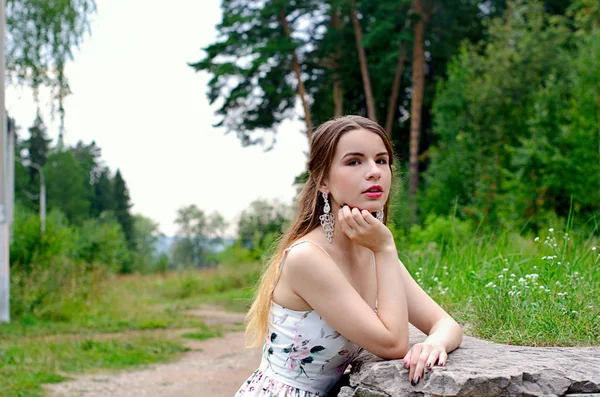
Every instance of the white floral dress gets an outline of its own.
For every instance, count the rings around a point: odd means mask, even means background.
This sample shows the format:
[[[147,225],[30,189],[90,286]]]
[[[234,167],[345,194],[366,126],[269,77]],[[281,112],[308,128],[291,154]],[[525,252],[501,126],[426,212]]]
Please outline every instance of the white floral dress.
[[[355,359],[362,349],[344,337],[335,330],[315,311],[298,311],[285,308],[272,301],[267,336],[265,342],[260,366],[242,385],[235,396],[288,397],[305,397],[326,396],[328,392],[340,379],[348,365]],[[311,241],[305,240],[292,245],[285,251],[280,266],[280,270],[289,250],[295,245]]]

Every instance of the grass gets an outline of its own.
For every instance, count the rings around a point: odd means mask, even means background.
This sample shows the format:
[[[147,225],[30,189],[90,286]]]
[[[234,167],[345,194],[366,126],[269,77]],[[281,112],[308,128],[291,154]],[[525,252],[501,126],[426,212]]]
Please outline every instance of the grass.
[[[174,359],[185,350],[185,339],[201,340],[222,335],[223,329],[207,325],[198,319],[185,315],[185,311],[207,303],[221,305],[232,311],[245,312],[250,302],[253,288],[259,277],[260,265],[250,264],[199,271],[190,270],[159,275],[129,275],[109,278],[83,299],[69,297],[55,303],[52,309],[15,318],[12,323],[0,325],[0,396],[43,396],[42,384],[63,381],[73,374],[131,368]],[[445,309],[465,327],[467,334],[502,343],[535,346],[565,346],[600,345],[600,279],[600,273],[594,272],[600,263],[600,247],[596,235],[581,236],[573,232],[556,231],[550,228],[536,237],[525,237],[507,232],[499,235],[474,233],[465,239],[449,232],[439,241],[429,241],[415,245],[399,244],[400,257],[418,283]],[[167,331],[188,329],[184,334]]]
[[[135,336],[122,339],[97,340],[92,338],[78,338],[56,341],[36,341],[30,340],[24,343],[0,345],[1,362],[0,367],[0,396],[43,396],[42,383],[55,383],[69,379],[69,374],[78,374],[98,370],[110,369],[115,370],[135,367],[167,360],[177,354],[186,350],[181,344],[155,336]]]
[[[549,228],[538,237],[527,238],[516,234],[506,233],[499,236],[490,235],[478,236],[462,242],[451,239],[441,244],[430,244],[419,250],[405,253],[401,258],[420,285],[464,326],[470,335],[501,343],[532,346],[579,346],[600,344],[600,297],[597,293],[600,289],[600,274],[596,270],[600,262],[598,239],[592,234],[586,237]]]
[[[142,275],[112,276],[93,288],[95,293],[86,295],[85,300],[74,297],[53,303],[53,309],[41,311],[50,315],[37,316],[33,313],[14,318],[11,323],[0,325],[0,396],[44,396],[42,384],[59,382],[69,379],[70,375],[92,372],[137,368],[150,364],[175,359],[177,355],[187,350],[184,346],[185,339],[201,340],[223,336],[222,326],[208,326],[199,319],[185,314],[185,310],[196,308],[203,303],[215,304],[239,311],[245,311],[249,302],[249,285],[253,284],[258,276],[259,265],[253,264],[234,268],[226,267],[204,271],[192,270],[161,275]],[[174,331],[183,329],[190,330],[184,333]]]

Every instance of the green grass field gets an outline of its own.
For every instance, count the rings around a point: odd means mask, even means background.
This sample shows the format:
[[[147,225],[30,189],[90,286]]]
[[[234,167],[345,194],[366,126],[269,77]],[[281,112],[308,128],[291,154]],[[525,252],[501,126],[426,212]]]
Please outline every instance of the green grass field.
[[[175,359],[179,353],[186,351],[183,345],[186,338],[198,340],[222,336],[223,331],[219,326],[207,327],[200,319],[185,315],[184,310],[198,307],[201,303],[217,303],[230,310],[245,311],[249,302],[250,288],[258,277],[259,265],[255,264],[234,268],[225,267],[213,270],[176,272],[164,275],[135,275],[115,277],[105,281],[99,288],[102,292],[89,301],[68,306],[70,312],[59,317],[64,320],[42,320],[32,316],[14,319],[11,323],[0,325],[0,396],[43,396],[42,384],[65,381],[72,374],[140,367],[149,364]],[[178,334],[178,329],[187,331]]]
[[[43,396],[42,384],[63,381],[73,374],[138,367],[157,362],[172,360],[185,350],[182,338],[201,339],[221,336],[224,330],[207,326],[197,318],[185,315],[185,310],[195,308],[204,303],[217,303],[229,310],[243,312],[247,310],[260,269],[260,264],[228,265],[205,271],[190,270],[159,275],[139,275],[115,276],[105,281],[93,299],[61,307],[71,311],[53,320],[45,320],[32,316],[19,318],[0,326],[0,396]],[[596,237],[571,234],[548,229],[537,237],[527,238],[514,234],[472,236],[468,239],[449,238],[418,245],[398,244],[400,258],[420,285],[445,309],[463,325],[467,334],[502,343],[536,346],[600,345],[600,274],[595,271],[600,263],[600,248]],[[186,330],[177,335],[169,330]]]

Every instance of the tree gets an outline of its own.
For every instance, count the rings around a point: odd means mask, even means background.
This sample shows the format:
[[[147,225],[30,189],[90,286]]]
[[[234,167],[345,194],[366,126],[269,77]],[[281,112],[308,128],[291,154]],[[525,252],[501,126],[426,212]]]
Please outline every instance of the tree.
[[[113,181],[111,178],[111,173],[108,167],[103,167],[100,172],[97,180],[93,186],[94,194],[91,203],[91,216],[96,217],[100,216],[105,211],[113,211],[116,209],[114,189],[113,186]]]
[[[214,126],[226,128],[227,132],[234,131],[243,145],[264,144],[264,136],[257,135],[256,131],[272,131],[284,120],[294,114],[294,106],[298,95],[303,105],[307,136],[310,137],[312,129],[312,119],[303,78],[305,71],[302,62],[307,40],[294,35],[295,27],[316,9],[316,0],[302,0],[291,3],[281,0],[259,3],[248,0],[239,1],[225,0],[222,2],[223,20],[217,27],[220,37],[218,42],[210,45],[204,49],[206,56],[198,62],[189,65],[197,71],[207,71],[213,76],[209,83],[208,97],[211,104],[222,98],[222,104],[216,113],[223,118]]]
[[[86,145],[82,141],[78,141],[75,147],[72,149],[76,158],[84,171],[84,185],[86,189],[86,194],[91,203],[92,207],[93,207],[95,196],[95,185],[98,181],[102,169],[102,165],[100,160],[101,150],[94,141]]]
[[[238,221],[237,239],[247,248],[255,248],[256,245],[262,246],[264,241],[272,234],[279,235],[283,232],[284,224],[288,221],[290,214],[290,208],[284,204],[276,200],[272,202],[260,199],[251,202],[248,208],[242,212]]]
[[[424,202],[426,209],[447,214],[452,202],[456,202],[462,216],[494,225],[521,226],[527,221],[529,227],[538,228],[554,213],[567,217],[573,199],[578,212],[590,213],[599,201],[589,194],[591,185],[596,192],[600,187],[598,162],[590,143],[597,132],[581,121],[590,119],[590,112],[585,116],[579,112],[593,103],[583,94],[592,90],[584,70],[598,70],[597,60],[580,68],[576,66],[579,59],[572,54],[573,36],[566,19],[546,13],[542,2],[511,1],[504,18],[495,18],[490,24],[489,39],[476,45],[466,44],[450,65],[448,79],[441,86],[434,105],[435,129],[439,138],[427,175],[427,189]],[[589,54],[589,48],[580,54]]]
[[[419,166],[418,154],[421,129],[421,120],[425,79],[425,69],[426,65],[424,47],[425,25],[432,11],[424,3],[428,0],[413,0],[413,11],[418,15],[419,19],[414,26],[413,63],[412,64],[412,90],[411,113],[410,138],[410,184],[411,212],[411,221],[413,224],[417,223],[417,203],[416,198],[418,190]]]
[[[396,71],[392,85],[392,89],[388,105],[385,127],[387,134],[391,139],[393,135],[393,128],[400,89],[401,81],[404,70],[404,67],[407,50],[407,46],[406,39],[402,40],[399,40],[399,47]],[[403,31],[407,31],[411,20],[407,18],[404,27]]]
[[[177,212],[175,223],[178,227],[177,236],[173,249],[173,256],[175,263],[185,265],[202,265],[204,260],[208,221],[205,213],[194,204],[180,208]]]
[[[55,208],[60,209],[67,217],[72,222],[79,224],[89,216],[90,203],[85,186],[85,172],[77,160],[72,150],[52,153],[49,157],[43,169],[46,177],[47,201],[49,211]]]
[[[208,216],[207,223],[207,227],[206,236],[208,240],[208,244],[212,249],[223,244],[224,236],[229,223],[225,219],[221,214],[217,212],[213,212]]]
[[[96,5],[95,0],[67,0],[50,2],[35,0],[6,0],[6,72],[10,80],[16,83],[30,85],[36,93],[38,88],[43,86],[52,88],[53,109],[57,107],[63,124],[64,112],[63,102],[65,97],[70,93],[68,81],[64,73],[64,68],[68,60],[73,58],[72,49],[79,46],[86,32],[89,33],[89,15],[95,11]]]
[[[377,120],[374,102],[373,94],[365,52],[363,44],[362,31],[360,23],[358,19],[358,12],[356,6],[356,0],[352,0],[351,7],[351,18],[356,40],[356,43],[362,78],[366,100],[367,106],[367,112],[368,118],[375,121]]]
[[[129,191],[128,190],[125,182],[119,169],[117,169],[114,179],[113,186],[113,191],[114,213],[123,230],[129,249],[133,251],[135,249],[134,232],[134,220],[130,211],[132,205],[130,201]]]
[[[48,138],[46,127],[42,119],[39,111],[38,111],[33,125],[29,128],[30,138],[23,143],[27,149],[28,155],[28,160],[42,167],[46,164],[49,150],[49,146],[52,140]],[[33,191],[39,191],[39,177],[38,172],[34,167],[29,167],[30,181],[31,186],[34,188]]]
[[[156,246],[161,235],[158,223],[147,217],[140,214],[133,215],[134,223],[134,238],[135,254],[134,269],[141,271],[151,271],[158,259],[157,257]]]

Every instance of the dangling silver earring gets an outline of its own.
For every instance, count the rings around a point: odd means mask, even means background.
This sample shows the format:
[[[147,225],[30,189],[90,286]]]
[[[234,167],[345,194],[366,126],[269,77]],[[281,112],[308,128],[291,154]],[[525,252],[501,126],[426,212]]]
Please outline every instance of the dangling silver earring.
[[[324,214],[320,215],[319,218],[323,229],[327,239],[329,243],[332,243],[332,240],[334,228],[334,216],[331,212],[331,208],[328,199],[328,194],[324,192],[321,193],[325,203],[324,206]]]
[[[383,206],[381,209],[376,212],[376,217],[379,221],[383,223],[384,219],[384,211]]]

